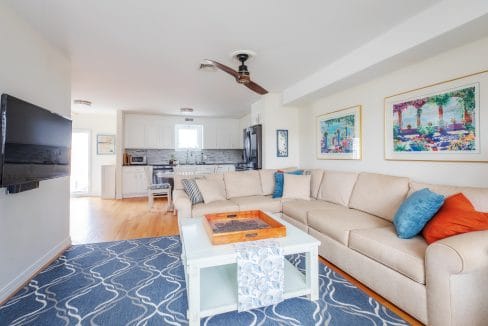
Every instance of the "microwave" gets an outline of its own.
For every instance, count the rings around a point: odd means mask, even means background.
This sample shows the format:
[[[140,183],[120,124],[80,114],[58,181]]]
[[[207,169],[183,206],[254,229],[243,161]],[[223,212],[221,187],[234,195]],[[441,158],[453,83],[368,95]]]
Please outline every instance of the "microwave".
[[[140,155],[133,155],[135,156],[130,156],[129,160],[129,164],[132,165],[143,165],[147,164],[146,156]]]

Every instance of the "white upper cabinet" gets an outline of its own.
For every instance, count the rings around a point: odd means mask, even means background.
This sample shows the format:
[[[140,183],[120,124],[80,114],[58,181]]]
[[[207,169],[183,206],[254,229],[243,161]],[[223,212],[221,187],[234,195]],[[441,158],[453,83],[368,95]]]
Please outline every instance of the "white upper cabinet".
[[[162,132],[161,147],[165,149],[174,149],[175,145],[174,140],[174,126],[171,124],[163,124],[161,127]]]
[[[125,130],[124,134],[125,138],[125,148],[140,149],[174,149],[174,125],[166,121],[162,118],[154,119],[154,116],[150,116],[133,114],[125,114],[125,124],[124,122]]]
[[[124,124],[125,148],[136,149],[175,149],[175,144],[174,142],[175,124],[185,124],[184,118],[180,117],[149,115],[137,114],[126,114]],[[195,124],[199,124],[203,125],[203,149],[242,149],[242,131],[240,127],[238,119],[202,118],[195,118]]]
[[[145,137],[144,144],[144,148],[149,148],[156,149],[161,148],[162,138],[162,131],[159,124],[155,122],[146,122],[144,128],[144,133]]]
[[[125,144],[125,148],[131,148],[135,149],[140,148],[145,148],[145,131],[144,127],[145,127],[143,119],[142,119],[137,116],[131,115],[126,115],[125,117],[124,130],[125,128],[124,136]]]
[[[204,149],[216,149],[217,147],[217,129],[215,123],[210,122],[206,124],[205,123],[203,131],[204,145]]]

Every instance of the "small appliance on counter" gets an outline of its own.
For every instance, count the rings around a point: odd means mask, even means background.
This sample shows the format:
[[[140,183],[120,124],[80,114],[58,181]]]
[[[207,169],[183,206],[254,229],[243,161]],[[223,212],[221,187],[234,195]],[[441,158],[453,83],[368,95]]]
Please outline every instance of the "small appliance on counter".
[[[132,165],[145,165],[147,164],[147,160],[145,155],[129,155],[129,164]]]

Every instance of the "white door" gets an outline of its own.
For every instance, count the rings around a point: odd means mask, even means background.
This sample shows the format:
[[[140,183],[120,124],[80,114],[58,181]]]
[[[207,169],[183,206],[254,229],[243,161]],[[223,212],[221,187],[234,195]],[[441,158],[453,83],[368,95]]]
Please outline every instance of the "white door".
[[[90,187],[90,130],[73,130],[72,137],[71,160],[71,173],[70,182],[71,194],[80,195],[88,194]]]

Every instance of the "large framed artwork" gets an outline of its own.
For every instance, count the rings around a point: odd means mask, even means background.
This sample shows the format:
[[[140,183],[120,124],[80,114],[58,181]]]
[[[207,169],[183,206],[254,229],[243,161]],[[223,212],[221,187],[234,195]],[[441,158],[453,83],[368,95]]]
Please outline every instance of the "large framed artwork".
[[[488,161],[488,127],[486,102],[488,104],[488,96],[482,93],[483,87],[488,87],[488,71],[479,73],[424,87],[385,98],[385,159],[390,160],[450,161],[471,161],[475,162]]]
[[[115,154],[115,135],[99,135],[101,134],[97,135],[97,155],[111,155]]]
[[[356,106],[321,115],[317,117],[317,145],[317,155],[318,159],[353,159],[357,160],[361,159],[361,105]]]
[[[277,143],[277,157],[288,157],[288,130],[286,130],[280,129],[276,131]]]

